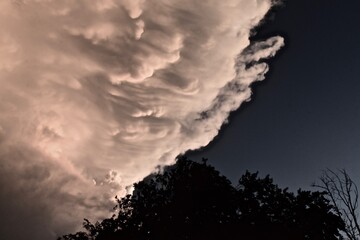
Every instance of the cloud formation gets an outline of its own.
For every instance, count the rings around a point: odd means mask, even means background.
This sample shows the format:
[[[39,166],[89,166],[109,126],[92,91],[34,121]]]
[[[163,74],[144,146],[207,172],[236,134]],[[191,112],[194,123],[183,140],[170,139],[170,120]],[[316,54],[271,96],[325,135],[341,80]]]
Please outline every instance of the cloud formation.
[[[216,135],[231,111],[236,110],[242,102],[249,100],[251,95],[250,83],[263,79],[269,67],[261,60],[272,56],[284,45],[282,37],[273,37],[262,42],[250,43],[249,38],[252,28],[258,25],[273,4],[271,0],[208,0],[204,1],[182,0],[94,0],[6,0],[0,2],[0,85],[0,210],[8,217],[6,226],[1,226],[0,233],[7,239],[49,239],[77,227],[84,217],[95,219],[107,215],[113,204],[112,200],[115,195],[125,195],[128,186],[149,174],[159,165],[171,164],[178,154],[207,145]]]

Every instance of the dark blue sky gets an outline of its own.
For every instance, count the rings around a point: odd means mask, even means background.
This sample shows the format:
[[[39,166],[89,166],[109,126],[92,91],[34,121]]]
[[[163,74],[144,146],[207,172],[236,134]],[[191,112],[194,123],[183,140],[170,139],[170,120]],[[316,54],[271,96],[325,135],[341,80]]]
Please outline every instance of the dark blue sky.
[[[252,101],[242,106],[241,109],[231,115],[229,124],[223,127],[218,137],[208,146],[200,151],[186,154],[193,159],[209,158],[210,163],[235,182],[245,170],[258,171],[263,175],[270,174],[279,185],[293,188],[307,188],[321,173],[322,169],[346,168],[356,181],[360,182],[358,174],[360,170],[360,82],[359,74],[360,38],[360,2],[356,0],[288,0],[282,8],[278,9],[266,24],[260,28],[256,37],[261,39],[278,33],[285,37],[286,47],[270,63],[271,70],[264,82],[254,84]]]

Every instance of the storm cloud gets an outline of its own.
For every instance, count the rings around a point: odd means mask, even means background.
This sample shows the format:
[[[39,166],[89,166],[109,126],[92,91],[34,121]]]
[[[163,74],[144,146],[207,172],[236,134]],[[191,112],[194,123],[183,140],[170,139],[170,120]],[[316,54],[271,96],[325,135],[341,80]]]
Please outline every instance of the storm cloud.
[[[1,226],[0,232],[4,239],[50,239],[79,227],[83,217],[97,219],[108,215],[115,195],[121,196],[131,191],[130,186],[152,172],[158,166],[172,164],[176,156],[190,149],[195,149],[207,145],[216,135],[230,113],[251,97],[250,83],[263,79],[269,67],[262,60],[272,56],[284,45],[283,38],[276,36],[262,42],[250,43],[251,30],[259,24],[275,2],[268,0],[208,0],[204,1],[184,0],[171,1],[167,0],[5,0],[0,2],[0,85],[0,209],[7,224]]]

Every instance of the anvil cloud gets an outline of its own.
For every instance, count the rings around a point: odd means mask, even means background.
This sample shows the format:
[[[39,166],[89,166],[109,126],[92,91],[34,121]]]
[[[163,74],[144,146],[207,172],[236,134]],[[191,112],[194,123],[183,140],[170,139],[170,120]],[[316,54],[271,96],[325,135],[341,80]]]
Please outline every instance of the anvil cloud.
[[[249,38],[252,29],[259,24],[274,3],[269,0],[208,0],[204,1],[180,0],[2,0],[0,5],[0,210],[6,218],[7,225],[1,224],[0,232],[4,239],[50,239],[78,227],[84,217],[95,219],[109,214],[115,194],[122,195],[130,191],[127,187],[151,173],[156,167],[173,163],[176,156],[190,149],[195,149],[206,145],[215,137],[231,111],[235,110],[251,96],[250,84],[263,78],[269,67],[261,59],[272,57],[283,44],[282,37],[273,37],[262,42],[250,43]]]

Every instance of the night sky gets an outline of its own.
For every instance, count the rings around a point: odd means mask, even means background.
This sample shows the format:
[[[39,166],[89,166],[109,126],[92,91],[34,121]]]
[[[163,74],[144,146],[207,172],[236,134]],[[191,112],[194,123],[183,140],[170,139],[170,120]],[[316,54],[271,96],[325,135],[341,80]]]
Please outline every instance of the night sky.
[[[223,126],[221,132],[210,145],[199,151],[187,155],[191,158],[199,160],[203,157],[209,158],[209,162],[236,183],[239,177],[245,170],[258,171],[263,175],[270,174],[279,185],[293,188],[307,188],[321,175],[321,171],[327,169],[345,168],[355,180],[360,181],[358,173],[360,169],[360,85],[359,72],[360,38],[359,18],[360,2],[353,0],[346,1],[330,0],[290,0],[268,17],[270,20],[259,29],[256,39],[280,33],[285,39],[285,46],[280,53],[270,64],[271,70],[265,81],[254,84],[252,101],[246,104],[232,114],[227,125]]]

